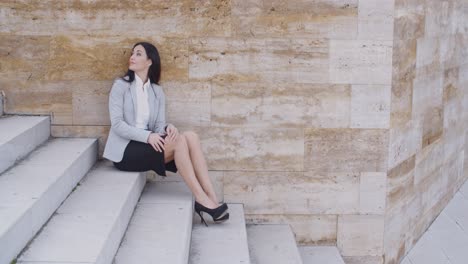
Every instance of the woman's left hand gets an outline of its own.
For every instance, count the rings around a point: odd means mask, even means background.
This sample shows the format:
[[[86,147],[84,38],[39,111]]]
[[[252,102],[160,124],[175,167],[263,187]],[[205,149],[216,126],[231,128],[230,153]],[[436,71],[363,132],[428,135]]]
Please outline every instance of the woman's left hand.
[[[174,125],[170,124],[169,124],[166,130],[170,141],[175,141],[177,138],[179,134],[178,130]]]

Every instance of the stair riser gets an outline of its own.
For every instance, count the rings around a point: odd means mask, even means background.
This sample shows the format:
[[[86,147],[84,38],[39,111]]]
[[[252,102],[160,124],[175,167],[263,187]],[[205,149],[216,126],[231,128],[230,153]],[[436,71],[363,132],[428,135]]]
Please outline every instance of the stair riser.
[[[41,228],[47,221],[80,180],[93,165],[97,159],[97,141],[95,141],[92,146],[85,151],[81,155],[58,179],[54,184],[52,184],[45,194],[40,197],[34,204],[7,232],[6,236],[0,236],[0,249],[2,249],[2,253],[0,257],[0,264],[9,264],[26,245],[29,241]]]
[[[94,264],[111,264],[116,254],[122,239],[124,235],[131,218],[134,210],[142,192],[146,182],[146,178],[145,174],[141,174],[129,193],[128,198],[123,206],[119,216],[118,221],[114,223],[113,231],[110,235],[105,246],[97,260]]]
[[[49,138],[50,134],[50,122],[48,118],[44,120],[32,128],[19,135],[6,144],[0,145],[0,174],[10,167],[14,165],[16,161],[26,156],[38,146],[43,143]]]

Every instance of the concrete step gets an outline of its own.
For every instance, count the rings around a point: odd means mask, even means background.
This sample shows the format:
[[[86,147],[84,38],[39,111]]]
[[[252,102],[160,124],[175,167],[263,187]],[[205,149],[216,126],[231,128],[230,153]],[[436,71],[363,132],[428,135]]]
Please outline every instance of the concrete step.
[[[247,233],[250,252],[250,259],[252,264],[281,264],[285,263],[292,264],[302,264],[302,260],[295,241],[294,235],[291,230],[289,225],[247,225]]]
[[[335,246],[299,246],[299,250],[304,264],[314,264],[318,263],[329,264],[345,264],[345,263],[340,254],[338,250]]]
[[[35,235],[72,190],[77,183],[93,165],[97,158],[97,139],[53,139],[37,149],[26,158],[0,176],[0,264],[10,263]]]
[[[217,264],[221,263],[226,264],[250,264],[249,253],[243,205],[241,204],[229,204],[230,219],[224,223],[216,224],[213,223],[210,216],[206,214],[205,220],[210,219],[206,222],[210,225],[207,227],[200,223],[200,217],[194,214],[194,222],[192,232],[191,248],[189,264]]]
[[[106,161],[98,163],[82,180],[79,185],[64,202],[19,258],[17,263],[27,264],[40,263],[68,264],[73,263],[111,263],[123,236],[146,181],[144,173],[128,172],[122,172],[113,167],[111,163]]]
[[[192,227],[193,204],[192,195],[184,182],[148,182],[139,201],[121,245],[114,260],[114,264],[127,264],[131,263],[146,264],[158,263],[187,264],[188,260]]]
[[[0,118],[0,174],[13,165],[19,160],[26,156],[33,150],[48,139],[50,135],[50,121],[49,117],[31,116],[4,116]]]

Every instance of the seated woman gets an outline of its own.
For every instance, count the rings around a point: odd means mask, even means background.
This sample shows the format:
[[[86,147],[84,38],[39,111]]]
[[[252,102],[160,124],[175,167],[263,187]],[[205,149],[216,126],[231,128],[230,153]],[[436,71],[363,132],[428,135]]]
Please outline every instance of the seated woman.
[[[166,176],[166,170],[174,172],[178,170],[195,197],[195,210],[206,225],[201,212],[207,212],[216,224],[229,219],[228,206],[224,203],[219,205],[214,189],[209,177],[206,162],[202,152],[199,139],[196,133],[190,131],[179,134],[177,128],[171,124],[166,124],[165,115],[165,96],[162,89],[158,84],[160,79],[161,67],[159,54],[155,46],[146,42],[141,42],[134,45],[129,62],[129,68],[124,77],[114,80],[109,99],[109,109],[111,126],[103,157],[112,161],[117,169],[125,171],[136,171],[140,172],[151,170],[162,176]]]

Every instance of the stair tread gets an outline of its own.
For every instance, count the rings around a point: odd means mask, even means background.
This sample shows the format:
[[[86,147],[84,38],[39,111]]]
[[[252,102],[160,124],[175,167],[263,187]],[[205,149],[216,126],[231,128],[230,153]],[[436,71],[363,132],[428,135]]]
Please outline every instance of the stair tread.
[[[98,162],[82,180],[75,190],[64,202],[19,258],[18,263],[25,263],[37,261],[60,263],[82,262],[93,263],[110,263],[117,250],[134,208],[145,182],[145,177],[142,173],[118,171],[110,162]]]
[[[229,204],[229,209],[230,219],[224,223],[218,224],[212,223],[209,215],[205,214],[209,225],[208,228],[201,224],[198,215],[194,216],[194,222],[192,230],[192,235],[190,255],[190,259],[189,263],[194,264],[217,264],[221,263],[225,264],[236,263],[250,263],[247,237],[243,205],[241,204]]]
[[[193,208],[193,201],[191,193],[184,182],[153,182],[146,185],[139,203],[138,203],[123,240],[114,260],[114,264],[119,264],[138,263],[142,264],[159,263],[186,264],[188,260],[188,255],[190,244]]]
[[[49,138],[50,134],[50,126],[49,117],[33,116],[2,116],[0,119],[0,174],[15,164],[19,160],[23,158]]]
[[[322,263],[333,264],[345,264],[338,250],[335,246],[300,246],[299,249],[304,264]]]
[[[284,263],[295,264],[302,264],[302,260],[296,244],[294,236],[289,226],[290,225],[247,225],[247,233],[252,264],[272,264],[276,263],[280,264]]]
[[[93,139],[53,139],[31,153],[28,157],[7,171],[0,175],[0,264],[6,258],[14,258],[48,219],[70,192],[73,187],[92,165],[97,157],[97,141]],[[62,156],[61,162],[57,163],[47,162],[43,156],[50,157],[50,152],[56,152],[59,148]]]

